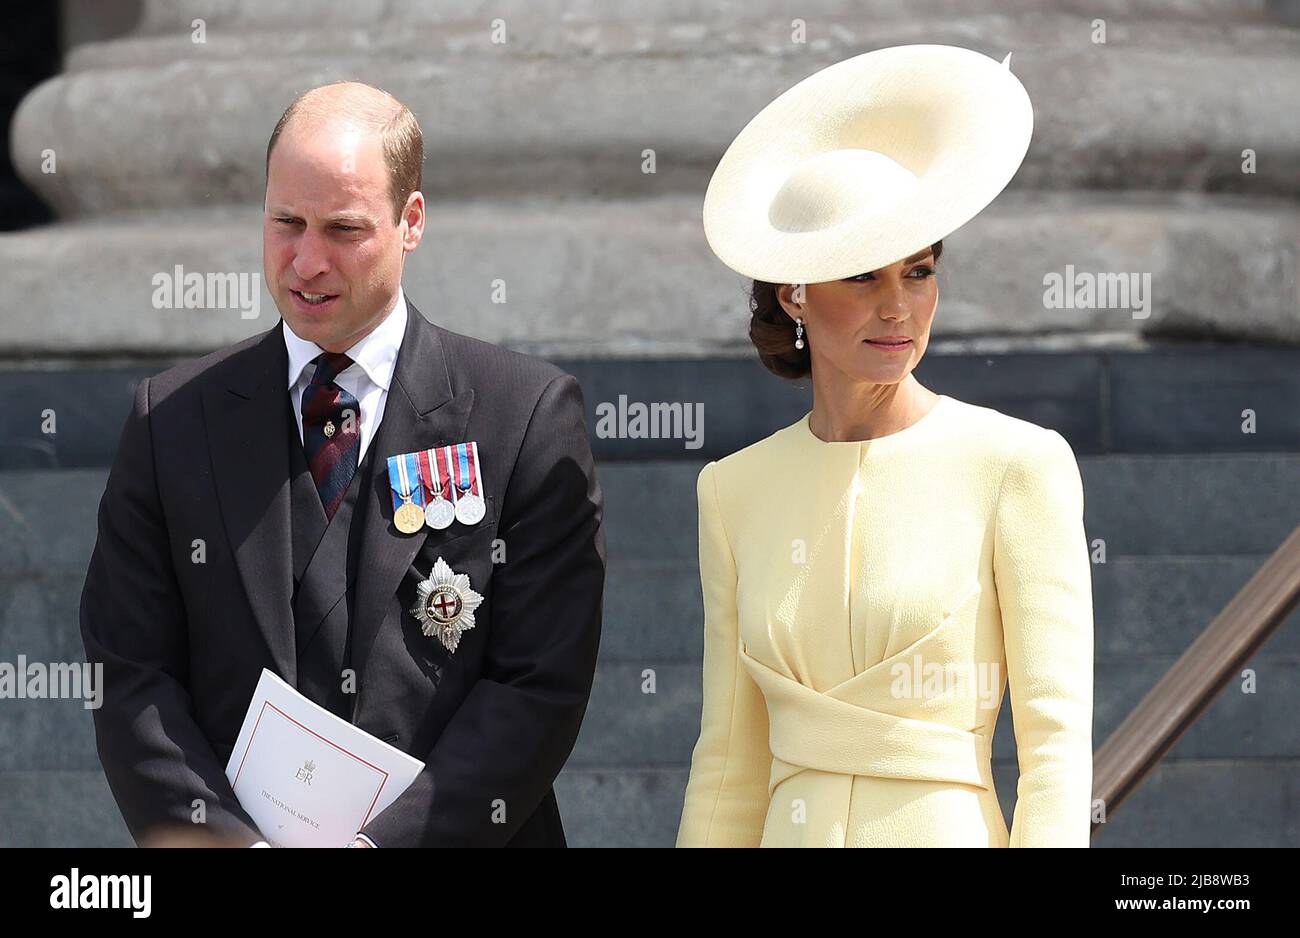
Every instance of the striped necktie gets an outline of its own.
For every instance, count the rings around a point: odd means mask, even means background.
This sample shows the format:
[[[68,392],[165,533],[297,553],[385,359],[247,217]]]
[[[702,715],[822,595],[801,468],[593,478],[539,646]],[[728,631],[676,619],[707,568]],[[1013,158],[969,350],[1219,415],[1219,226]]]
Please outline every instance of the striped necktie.
[[[358,401],[352,394],[335,383],[336,376],[354,362],[346,354],[325,352],[314,359],[316,369],[302,396],[303,439],[305,454],[327,517],[332,518],[343,499],[359,461],[360,446],[361,414]]]

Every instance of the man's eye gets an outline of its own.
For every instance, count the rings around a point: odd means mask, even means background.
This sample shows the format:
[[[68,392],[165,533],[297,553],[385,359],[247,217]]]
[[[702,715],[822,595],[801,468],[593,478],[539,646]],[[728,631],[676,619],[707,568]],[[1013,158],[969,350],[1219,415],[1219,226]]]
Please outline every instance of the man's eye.
[[[340,225],[336,226],[337,230],[348,232],[352,232],[360,230],[360,228],[356,226],[350,226]]]
[[[296,224],[298,220],[289,218],[282,217],[278,217],[273,220],[277,223],[282,224]]]

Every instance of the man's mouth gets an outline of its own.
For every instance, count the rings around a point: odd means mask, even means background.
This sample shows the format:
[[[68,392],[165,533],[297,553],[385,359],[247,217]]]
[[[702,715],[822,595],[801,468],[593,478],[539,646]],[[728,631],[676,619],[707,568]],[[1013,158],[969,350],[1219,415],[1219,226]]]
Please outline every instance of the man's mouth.
[[[317,293],[312,293],[295,290],[291,290],[292,294],[308,306],[322,306],[337,296],[337,294]]]

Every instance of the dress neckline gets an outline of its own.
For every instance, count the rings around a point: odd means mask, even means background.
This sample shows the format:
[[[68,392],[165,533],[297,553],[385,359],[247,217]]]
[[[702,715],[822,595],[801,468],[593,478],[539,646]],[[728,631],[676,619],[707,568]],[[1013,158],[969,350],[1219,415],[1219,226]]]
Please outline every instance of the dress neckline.
[[[812,431],[810,426],[811,410],[797,423],[802,435],[813,444],[824,449],[847,451],[855,448],[861,451],[862,455],[883,453],[907,446],[925,436],[940,422],[939,417],[946,412],[952,401],[947,395],[940,394],[930,410],[911,425],[893,433],[867,440],[847,441],[824,441]]]

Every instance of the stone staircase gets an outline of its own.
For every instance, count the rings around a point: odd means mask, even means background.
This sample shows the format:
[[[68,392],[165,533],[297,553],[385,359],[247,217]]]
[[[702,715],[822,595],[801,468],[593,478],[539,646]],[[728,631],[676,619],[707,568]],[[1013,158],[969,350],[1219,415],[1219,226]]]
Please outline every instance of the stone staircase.
[[[692,746],[698,731],[702,639],[696,549],[694,485],[702,460],[602,462],[598,470],[607,500],[609,571],[601,654],[593,695],[577,746],[556,787],[571,844],[578,846],[670,846],[674,839]],[[1300,519],[1300,453],[1207,455],[1116,455],[1082,457],[1088,538],[1106,540],[1107,563],[1094,565],[1096,628],[1095,747],[1107,736]],[[1248,665],[1257,673],[1258,694],[1229,686],[1097,839],[1097,846],[1300,846],[1300,619],[1297,613]],[[101,469],[0,471],[0,661],[74,661],[84,658],[77,625],[78,596],[94,538],[96,505],[107,473]],[[77,701],[3,700],[0,711],[0,846],[122,845],[130,843],[96,757],[91,714]],[[1009,824],[1017,774],[1009,704],[1004,701],[995,742],[995,779]],[[655,694],[642,693],[647,671],[653,671]]]

